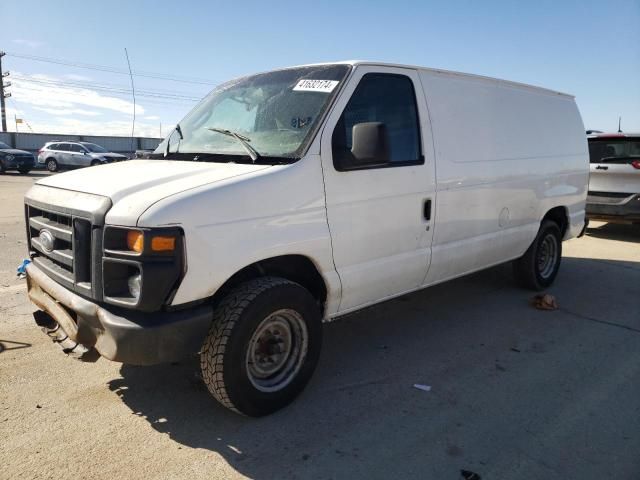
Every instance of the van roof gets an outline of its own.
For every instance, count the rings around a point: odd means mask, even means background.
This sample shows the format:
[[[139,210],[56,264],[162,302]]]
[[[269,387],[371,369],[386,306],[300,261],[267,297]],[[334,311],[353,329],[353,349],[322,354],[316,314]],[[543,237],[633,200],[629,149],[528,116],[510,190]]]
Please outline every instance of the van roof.
[[[301,65],[298,67],[337,64],[344,64],[354,66],[362,65],[373,66],[379,66],[401,68],[407,68],[431,72],[433,73],[455,77],[462,77],[475,79],[503,85],[507,85],[519,88],[532,89],[544,93],[555,95],[559,95],[574,98],[574,96],[570,94],[528,84],[491,77],[479,75],[420,66],[405,64],[399,64],[384,62],[357,60],[345,60],[347,61],[327,62],[313,64]]]

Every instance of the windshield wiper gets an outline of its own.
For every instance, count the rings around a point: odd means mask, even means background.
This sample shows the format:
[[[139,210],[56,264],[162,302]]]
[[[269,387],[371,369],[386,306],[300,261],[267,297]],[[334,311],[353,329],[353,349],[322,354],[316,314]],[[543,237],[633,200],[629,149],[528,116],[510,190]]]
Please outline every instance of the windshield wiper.
[[[254,163],[260,158],[260,155],[249,143],[251,140],[247,137],[233,131],[219,128],[209,127],[208,130],[226,135],[234,138],[241,144],[248,154]]]
[[[167,139],[167,143],[165,147],[164,156],[165,157],[169,156],[170,142],[171,138],[173,134],[173,132],[177,132],[179,134],[180,140],[183,140],[184,138],[180,124],[178,123]]]

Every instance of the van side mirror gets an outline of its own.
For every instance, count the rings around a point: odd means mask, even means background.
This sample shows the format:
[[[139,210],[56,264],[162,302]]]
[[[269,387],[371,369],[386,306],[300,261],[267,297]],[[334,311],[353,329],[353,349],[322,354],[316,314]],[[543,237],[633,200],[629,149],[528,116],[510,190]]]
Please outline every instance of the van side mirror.
[[[379,165],[389,163],[389,145],[387,129],[385,124],[381,122],[365,122],[354,125],[352,131],[352,147],[351,151],[353,158],[353,166],[357,167]]]

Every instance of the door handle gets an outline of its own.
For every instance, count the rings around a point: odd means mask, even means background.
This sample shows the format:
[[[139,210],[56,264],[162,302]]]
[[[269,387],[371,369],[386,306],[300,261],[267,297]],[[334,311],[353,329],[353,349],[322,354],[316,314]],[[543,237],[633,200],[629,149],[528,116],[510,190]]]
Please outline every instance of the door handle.
[[[424,201],[423,210],[423,215],[425,220],[430,221],[431,219],[431,199],[427,199]]]
[[[608,170],[608,166],[597,165],[596,169],[603,170]]]

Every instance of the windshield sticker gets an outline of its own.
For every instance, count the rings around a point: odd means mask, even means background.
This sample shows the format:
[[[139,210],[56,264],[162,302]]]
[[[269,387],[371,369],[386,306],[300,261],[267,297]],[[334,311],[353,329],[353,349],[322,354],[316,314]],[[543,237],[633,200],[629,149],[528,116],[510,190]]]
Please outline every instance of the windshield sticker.
[[[307,126],[311,123],[312,117],[309,116],[305,118],[296,117],[292,118],[291,122],[291,126],[294,128],[298,128],[299,129],[303,128]]]
[[[304,79],[299,81],[293,89],[295,91],[312,91],[319,92],[328,93],[332,92],[339,82],[335,80],[320,80]]]

